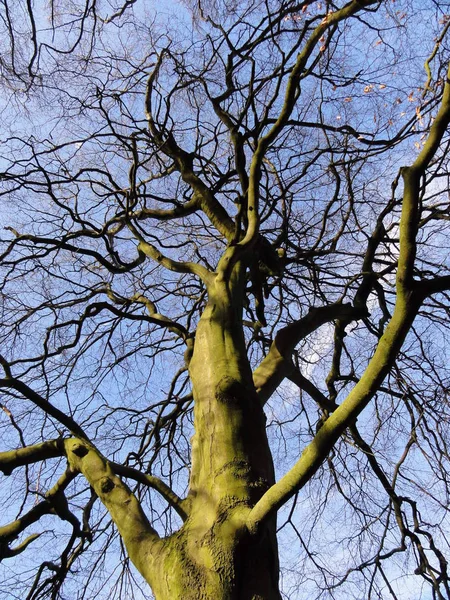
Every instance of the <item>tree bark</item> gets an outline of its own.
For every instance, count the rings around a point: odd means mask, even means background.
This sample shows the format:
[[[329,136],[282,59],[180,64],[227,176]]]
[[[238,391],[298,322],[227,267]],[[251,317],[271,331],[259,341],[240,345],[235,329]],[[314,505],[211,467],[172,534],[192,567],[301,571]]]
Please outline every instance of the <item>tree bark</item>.
[[[189,367],[195,402],[194,419],[195,433],[192,440],[192,463],[190,489],[188,497],[189,516],[182,528],[166,540],[161,540],[149,581],[157,600],[195,599],[222,600],[279,600],[278,577],[278,557],[274,518],[270,520],[254,536],[247,530],[246,521],[251,509],[274,482],[274,471],[265,428],[265,417],[255,389],[245,347],[240,309],[233,308],[242,304],[233,302],[233,296],[240,291],[217,278],[209,291],[209,301],[198,326],[193,354]]]

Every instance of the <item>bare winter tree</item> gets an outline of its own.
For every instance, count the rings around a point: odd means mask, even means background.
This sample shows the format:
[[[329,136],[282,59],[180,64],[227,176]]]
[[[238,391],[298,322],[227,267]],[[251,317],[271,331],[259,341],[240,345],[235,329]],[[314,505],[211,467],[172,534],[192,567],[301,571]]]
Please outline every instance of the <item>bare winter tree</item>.
[[[26,599],[146,598],[219,600],[449,598],[450,403],[449,334],[450,248],[449,235],[450,3],[431,0],[268,0],[162,3],[155,8],[142,1],[51,0],[47,3],[1,0],[2,144],[0,154],[1,204],[1,451],[0,597]]]

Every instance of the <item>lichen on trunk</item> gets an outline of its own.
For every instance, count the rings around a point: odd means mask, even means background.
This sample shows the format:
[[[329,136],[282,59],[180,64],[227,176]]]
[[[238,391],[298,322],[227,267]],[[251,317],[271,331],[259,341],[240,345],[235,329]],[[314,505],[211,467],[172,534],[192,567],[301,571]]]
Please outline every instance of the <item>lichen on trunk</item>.
[[[157,600],[198,598],[213,600],[278,600],[278,558],[274,519],[270,520],[256,535],[251,535],[246,526],[246,521],[251,509],[264,493],[274,482],[274,471],[265,428],[265,417],[253,383],[250,365],[246,354],[241,315],[241,303],[233,301],[234,294],[239,294],[239,285],[232,286],[216,280],[209,290],[209,301],[198,325],[193,353],[189,366],[195,404],[194,413],[194,435],[192,441],[192,462],[189,494],[190,516],[180,530],[162,542],[150,582]]]

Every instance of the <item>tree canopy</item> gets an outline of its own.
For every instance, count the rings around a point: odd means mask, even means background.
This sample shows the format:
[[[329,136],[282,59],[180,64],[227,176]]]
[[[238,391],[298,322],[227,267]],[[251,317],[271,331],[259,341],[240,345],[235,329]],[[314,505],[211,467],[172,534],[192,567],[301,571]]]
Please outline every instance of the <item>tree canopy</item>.
[[[1,136],[0,163],[0,364],[0,503],[0,593],[20,600],[114,598],[169,598],[240,599],[449,599],[450,406],[449,331],[450,247],[449,238],[450,2],[430,0],[279,0],[148,2],[141,0],[50,0],[47,4],[2,0],[0,7]]]

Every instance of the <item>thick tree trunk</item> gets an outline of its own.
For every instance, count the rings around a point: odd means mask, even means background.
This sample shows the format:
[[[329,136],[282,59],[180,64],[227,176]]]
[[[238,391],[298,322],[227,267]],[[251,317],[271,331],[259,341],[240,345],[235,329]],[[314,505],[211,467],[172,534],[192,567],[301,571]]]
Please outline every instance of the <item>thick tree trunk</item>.
[[[209,302],[198,326],[193,355],[189,366],[195,401],[195,434],[192,440],[192,465],[189,498],[190,514],[182,529],[169,538],[161,541],[148,577],[157,600],[197,599],[212,600],[279,600],[278,579],[278,559],[274,520],[253,536],[247,531],[246,520],[250,510],[274,481],[273,466],[265,429],[265,418],[253,384],[251,370],[246,354],[240,311],[234,308],[227,287],[216,282],[214,290],[209,290]]]
[[[276,551],[269,536],[265,534],[259,539],[251,540],[239,530],[233,532],[233,527],[226,517],[222,523],[218,522],[199,536],[199,530],[203,531],[203,527],[191,523],[162,544],[160,553],[155,557],[157,566],[153,568],[149,582],[157,600],[280,600],[278,588],[278,568]]]

